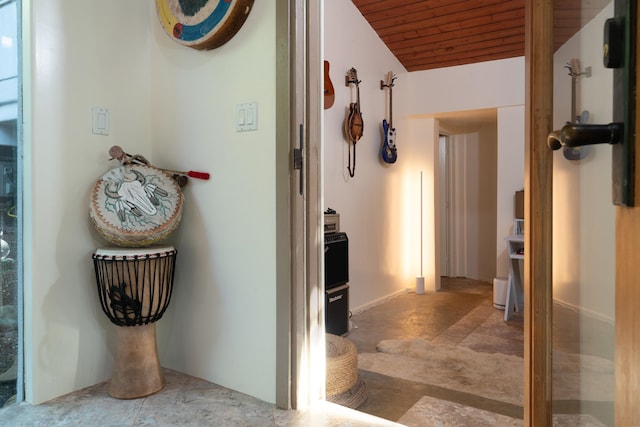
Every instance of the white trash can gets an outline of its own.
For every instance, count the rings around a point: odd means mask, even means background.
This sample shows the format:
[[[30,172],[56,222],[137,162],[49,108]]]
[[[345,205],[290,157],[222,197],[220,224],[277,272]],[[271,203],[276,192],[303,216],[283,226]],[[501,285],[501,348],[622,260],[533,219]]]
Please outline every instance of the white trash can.
[[[508,278],[498,277],[493,279],[493,303],[494,307],[501,310],[505,310],[508,286]]]

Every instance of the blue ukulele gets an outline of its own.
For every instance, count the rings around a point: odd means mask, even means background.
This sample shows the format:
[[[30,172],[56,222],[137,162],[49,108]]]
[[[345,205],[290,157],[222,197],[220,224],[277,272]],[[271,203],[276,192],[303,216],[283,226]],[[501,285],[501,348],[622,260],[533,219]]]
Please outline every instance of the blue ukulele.
[[[391,164],[396,162],[397,158],[397,150],[395,142],[396,130],[393,126],[392,117],[392,88],[397,77],[390,71],[387,75],[386,82],[380,81],[380,89],[384,90],[385,87],[389,88],[389,121],[388,123],[385,117],[382,122],[382,128],[384,136],[384,140],[382,145],[381,154],[383,161]]]

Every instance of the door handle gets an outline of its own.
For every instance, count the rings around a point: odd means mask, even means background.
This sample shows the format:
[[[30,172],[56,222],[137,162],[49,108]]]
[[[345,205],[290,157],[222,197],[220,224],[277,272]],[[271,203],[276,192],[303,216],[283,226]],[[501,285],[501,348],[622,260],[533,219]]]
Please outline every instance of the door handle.
[[[299,123],[299,148],[294,148],[293,153],[293,169],[299,171],[299,187],[298,191],[301,196],[304,194],[304,179],[303,160],[304,138],[304,125]]]
[[[547,139],[548,146],[553,150],[557,150],[563,147],[575,148],[588,145],[599,144],[618,144],[623,140],[624,130],[624,124],[615,122],[605,125],[592,125],[586,124],[568,123],[559,131],[555,131],[550,133]]]
[[[552,131],[547,138],[547,144],[553,151],[563,147],[574,148],[595,144],[612,144],[612,200],[615,205],[628,206],[635,206],[635,143],[636,125],[635,121],[636,103],[636,70],[637,50],[635,41],[637,34],[637,0],[615,0],[614,5],[615,17],[607,20],[604,26],[603,47],[603,63],[606,68],[613,69],[614,82],[613,101],[613,123],[592,125],[569,122],[560,130]]]

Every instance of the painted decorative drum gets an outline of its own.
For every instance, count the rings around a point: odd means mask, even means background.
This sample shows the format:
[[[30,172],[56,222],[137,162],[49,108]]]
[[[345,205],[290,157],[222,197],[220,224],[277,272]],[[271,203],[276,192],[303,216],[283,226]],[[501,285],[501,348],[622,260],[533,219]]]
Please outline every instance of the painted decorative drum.
[[[230,40],[240,29],[246,20],[255,0],[156,0],[156,9],[162,27],[170,38],[181,45],[201,50],[207,50],[217,48]]]
[[[94,264],[99,297],[103,311],[112,323],[117,326],[116,351],[113,373],[108,391],[113,398],[130,399],[142,397],[155,393],[164,387],[165,382],[157,352],[155,322],[161,318],[168,306],[172,294],[175,262],[177,251],[171,246],[134,249],[124,248],[98,249],[92,256]]]
[[[90,205],[90,217],[98,232],[108,241],[118,246],[127,247],[143,247],[158,243],[165,239],[177,228],[181,219],[183,198],[181,190],[175,180],[165,172],[147,165],[127,164],[110,170],[97,180],[92,191]]]

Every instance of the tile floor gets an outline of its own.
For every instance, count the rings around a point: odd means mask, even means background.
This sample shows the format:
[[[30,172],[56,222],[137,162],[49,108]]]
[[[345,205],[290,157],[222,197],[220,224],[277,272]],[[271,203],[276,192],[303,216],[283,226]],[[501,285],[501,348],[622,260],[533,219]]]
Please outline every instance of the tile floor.
[[[359,353],[375,352],[377,343],[385,339],[398,339],[421,338],[436,343],[465,346],[476,351],[495,352],[523,356],[523,317],[516,312],[507,323],[503,320],[504,312],[493,307],[493,289],[491,284],[474,280],[443,278],[441,290],[434,294],[417,295],[413,293],[403,294],[375,307],[355,315],[351,319],[354,326],[345,337],[355,343]],[[484,409],[517,418],[523,418],[523,408],[512,405],[442,388],[399,379],[361,370],[361,374],[367,385],[369,397],[357,410],[391,420],[397,420],[421,398],[427,395]]]
[[[19,404],[0,409],[0,426],[15,427],[97,426],[104,427],[120,426],[135,427],[151,426],[155,427],[210,426],[233,427],[246,426],[257,427],[288,426],[310,427],[347,426],[395,426],[392,422],[325,402],[305,411],[287,411],[278,409],[273,405],[254,398],[181,373],[165,369],[166,387],[160,392],[145,398],[129,400],[112,399],[107,393],[106,382],[70,394],[36,406]]]
[[[163,391],[145,398],[125,401],[113,399],[106,393],[106,383],[99,384],[36,406],[25,404],[11,405],[0,410],[0,426],[184,426],[392,426],[422,396],[430,396],[467,405],[516,418],[522,418],[522,407],[432,386],[397,379],[361,370],[361,374],[367,384],[368,400],[356,411],[326,402],[304,411],[285,411],[246,395],[170,370],[165,370],[167,385]],[[431,341],[465,346],[478,351],[495,351],[522,356],[523,348],[523,317],[516,315],[508,323],[502,320],[503,312],[492,307],[492,284],[464,279],[444,279],[442,291],[426,295],[404,294],[352,317],[353,328],[346,337],[356,344],[359,352],[375,352],[375,344],[384,339],[422,337]],[[571,313],[554,312],[554,322],[572,325]],[[570,347],[583,344],[566,334],[560,344]]]
[[[504,312],[493,307],[493,284],[462,278],[442,278],[442,290],[434,294],[417,295],[413,293],[405,294],[351,317],[354,326],[345,337],[356,344],[359,353],[375,352],[377,343],[385,339],[399,339],[420,338],[436,343],[463,346],[479,352],[501,353],[523,357],[524,345],[524,322],[522,313],[514,313],[508,322],[503,321]],[[390,420],[398,420],[417,402],[425,395],[515,418],[523,419],[523,407],[451,390],[386,376],[371,372],[360,370],[361,375],[367,384],[369,395],[367,401],[357,410]],[[585,353],[613,361],[614,337],[613,325],[579,316],[575,311],[555,304],[553,315],[554,348],[569,353]],[[553,404],[554,412],[577,415],[582,413],[594,416],[605,425],[613,425],[613,402],[605,402],[564,400],[559,395]]]

